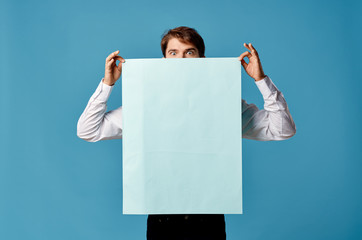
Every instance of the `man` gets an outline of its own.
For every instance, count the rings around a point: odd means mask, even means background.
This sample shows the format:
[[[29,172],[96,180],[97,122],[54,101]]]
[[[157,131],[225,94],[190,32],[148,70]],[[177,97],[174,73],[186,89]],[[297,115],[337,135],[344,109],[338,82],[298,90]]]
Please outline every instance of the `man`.
[[[271,140],[282,140],[290,138],[295,134],[296,130],[294,122],[290,114],[285,100],[282,93],[278,90],[269,77],[264,74],[259,57],[257,52],[251,43],[247,44],[243,44],[249,50],[240,55],[239,59],[247,74],[253,78],[264,99],[264,109],[260,110],[253,104],[247,104],[245,100],[242,100],[242,137],[245,138],[264,141]],[[118,50],[109,55],[106,59],[105,68],[105,74],[88,103],[78,122],[77,135],[84,140],[91,142],[108,139],[118,139],[122,137],[122,106],[112,111],[106,112],[106,103],[111,92],[112,87],[121,76],[122,68],[122,64],[126,61],[119,54]],[[226,239],[224,214],[191,214],[189,215],[179,214],[173,215],[149,215],[147,222],[147,240],[166,239]],[[202,38],[195,29],[186,27],[179,27],[170,30],[164,35],[161,41],[161,47],[164,58],[194,58],[205,57],[205,46]],[[245,57],[249,59],[249,64],[244,59]],[[117,59],[121,62],[116,66]]]

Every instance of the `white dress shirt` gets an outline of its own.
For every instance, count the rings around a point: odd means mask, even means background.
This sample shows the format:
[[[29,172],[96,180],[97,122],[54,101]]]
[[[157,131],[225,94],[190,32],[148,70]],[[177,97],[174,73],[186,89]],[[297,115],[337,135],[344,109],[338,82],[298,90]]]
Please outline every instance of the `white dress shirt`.
[[[268,76],[263,79],[255,82],[263,97],[264,101],[264,109],[259,110],[255,104],[249,104],[244,100],[242,100],[242,138],[264,141],[275,140],[284,140],[293,136],[296,132],[296,128],[283,95],[276,87]],[[95,142],[101,140],[114,139],[118,139],[122,138],[122,106],[114,110],[107,112],[107,102],[113,87],[103,83],[103,77],[93,95],[91,97],[86,107],[78,121],[77,128],[77,136],[89,142]]]

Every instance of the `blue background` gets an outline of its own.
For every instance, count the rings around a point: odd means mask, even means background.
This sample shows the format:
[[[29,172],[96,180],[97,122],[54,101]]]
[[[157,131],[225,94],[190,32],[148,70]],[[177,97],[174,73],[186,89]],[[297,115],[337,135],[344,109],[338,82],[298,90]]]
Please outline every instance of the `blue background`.
[[[112,52],[119,49],[124,58],[138,58],[161,57],[160,43],[161,35],[165,30],[182,25],[196,28],[206,41],[206,57],[237,57],[245,50],[241,43],[252,42],[258,51],[265,71],[284,94],[297,127],[297,133],[291,140],[276,142],[262,142],[243,140],[243,183],[244,215],[226,215],[227,239],[362,239],[361,134],[361,47],[361,1],[180,1],[3,1],[0,6],[0,97],[1,101],[0,202],[0,239],[145,239],[146,217],[122,215],[122,197],[121,140],[102,141],[97,143],[88,143],[76,137],[76,123],[88,100],[103,76],[105,59]],[[252,79],[243,72],[243,98],[262,107],[262,98]],[[121,84],[117,82],[109,101],[109,110],[121,106]]]

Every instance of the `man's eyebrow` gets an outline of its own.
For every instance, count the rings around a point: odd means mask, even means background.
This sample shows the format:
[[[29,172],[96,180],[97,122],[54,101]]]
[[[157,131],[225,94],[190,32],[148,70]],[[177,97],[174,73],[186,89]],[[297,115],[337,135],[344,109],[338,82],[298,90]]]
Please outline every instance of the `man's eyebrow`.
[[[196,51],[196,48],[189,48],[185,50],[188,51],[192,50]],[[179,50],[175,49],[169,49],[168,52],[173,51],[177,52]]]

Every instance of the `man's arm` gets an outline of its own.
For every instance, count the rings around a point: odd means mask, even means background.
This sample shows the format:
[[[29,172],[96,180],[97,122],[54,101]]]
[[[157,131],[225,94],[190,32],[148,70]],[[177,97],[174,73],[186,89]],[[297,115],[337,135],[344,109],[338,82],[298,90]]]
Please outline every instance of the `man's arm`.
[[[108,112],[106,112],[107,108],[107,101],[114,86],[110,86],[104,83],[103,77],[102,79],[93,95],[91,97],[85,109],[80,117],[78,121],[77,128],[77,133],[78,137],[90,142],[95,142],[101,140],[113,139],[117,139],[122,138],[122,106],[116,109]]]
[[[89,142],[95,142],[100,140],[113,139],[118,139],[122,137],[122,106],[112,111],[106,112],[107,108],[107,101],[115,83],[120,78],[122,70],[122,64],[126,61],[120,56],[118,56],[119,50],[118,50],[108,55],[105,62],[105,74],[98,86],[95,92],[91,97],[84,111],[78,120],[77,129],[77,136]],[[116,63],[116,60],[120,61],[118,67]]]
[[[253,104],[249,104],[244,100],[242,100],[242,137],[244,138],[263,141],[278,140],[284,140],[293,136],[296,132],[296,128],[283,95],[276,87],[269,77],[267,75],[265,78],[259,81],[255,81],[256,84],[263,96],[264,100],[264,109],[260,110]]]
[[[251,43],[248,44],[244,43],[244,45],[249,51],[242,53],[239,57],[241,63],[248,75],[252,77],[263,96],[264,100],[264,109],[260,110],[253,104],[247,104],[245,100],[242,100],[242,119],[243,123],[242,130],[242,136],[245,138],[264,141],[273,140],[283,140],[292,137],[296,132],[296,128],[293,120],[291,116],[286,102],[282,93],[278,90],[269,77],[265,75],[261,63],[258,53]],[[245,57],[249,59],[249,64],[244,59]]]

